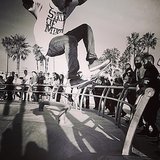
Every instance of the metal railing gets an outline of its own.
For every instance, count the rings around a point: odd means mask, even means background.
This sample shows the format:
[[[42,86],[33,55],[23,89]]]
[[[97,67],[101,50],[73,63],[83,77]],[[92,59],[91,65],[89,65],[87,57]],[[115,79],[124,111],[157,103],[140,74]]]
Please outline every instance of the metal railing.
[[[115,124],[119,127],[120,127],[121,121],[121,116],[122,108],[124,104],[128,105],[131,109],[131,114],[132,116],[129,127],[127,132],[122,151],[122,155],[129,155],[131,151],[132,141],[134,137],[135,132],[141,116],[150,98],[154,95],[154,91],[151,87],[146,89],[144,94],[139,96],[136,101],[135,105],[131,105],[131,104],[125,101],[127,94],[129,90],[133,90],[137,89],[134,87],[130,87],[126,88],[122,86],[109,86],[95,85],[94,88],[102,88],[103,90],[102,95],[85,94],[86,90],[88,89],[93,90],[93,85],[89,85],[84,88],[82,93],[82,89],[77,89],[77,92],[73,93],[73,92],[67,92],[66,93],[65,88],[63,92],[58,92],[58,87],[57,90],[53,92],[57,94],[59,93],[67,98],[70,94],[75,97],[74,98],[73,100],[74,102],[81,94],[81,98],[80,103],[78,99],[79,106],[79,109],[82,110],[82,105],[84,97],[87,96],[99,97],[100,98],[99,105],[98,114],[100,115],[101,110],[102,112],[102,116],[104,116],[105,112],[105,104],[107,100],[112,100],[117,102],[115,118]],[[13,92],[13,94],[17,91],[23,93],[29,91],[24,91],[25,87],[32,87],[29,85],[12,85],[2,84],[4,85],[0,85],[0,92]],[[112,89],[117,89],[121,90],[121,92],[118,98],[114,98],[109,96],[109,94]],[[42,90],[44,91],[40,91],[36,90],[37,91],[32,91],[32,93],[37,93],[52,94],[53,90],[48,91]],[[35,85],[34,87],[42,86],[43,87],[52,87],[51,85],[47,85],[43,84],[45,85]],[[71,87],[69,88],[73,91],[74,87],[69,86],[65,86],[63,85],[64,88]],[[15,86],[11,90],[6,88],[6,86]],[[16,89],[16,87],[21,87],[21,89]],[[76,106],[77,110],[78,106],[76,102],[75,101]],[[103,100],[103,104],[102,106],[102,102]]]
[[[126,101],[125,101],[127,94],[129,90],[133,90],[137,89],[134,87],[130,87],[126,88],[122,86],[114,86],[94,85],[89,85],[82,89],[78,89],[75,91],[74,92],[75,87],[70,86],[66,85],[60,85],[54,91],[54,87],[50,85],[44,84],[42,84],[38,85],[38,84],[31,86],[32,85],[28,85],[20,84],[22,85],[8,84],[1,84],[0,91],[1,94],[2,92],[5,94],[8,92],[12,92],[13,96],[17,92],[21,93],[21,97],[20,100],[22,100],[24,92],[25,93],[35,94],[38,93],[43,95],[43,97],[48,96],[49,96],[49,99],[47,100],[51,100],[52,94],[56,94],[55,95],[54,99],[56,99],[58,94],[60,94],[68,100],[69,95],[73,96],[72,97],[73,103],[75,104],[75,108],[78,109],[82,110],[82,106],[83,102],[85,96],[96,97],[101,99],[99,101],[98,114],[101,115],[101,110],[102,112],[102,116],[104,117],[106,105],[107,100],[117,101],[115,116],[115,121],[119,128],[120,127],[121,121],[121,115],[122,109],[124,104],[128,105],[131,109],[131,111],[134,111],[135,110],[134,106],[129,103]],[[95,89],[95,88],[103,90],[101,95],[91,94],[86,94],[86,90],[88,89],[90,90]],[[114,89],[117,89],[121,91],[119,97],[117,98],[110,96],[110,92]],[[65,89],[63,91],[59,92],[59,87],[61,86]],[[37,89],[33,90],[27,89],[29,90],[25,90],[26,87],[31,88],[37,88]],[[48,87],[53,89],[47,90],[44,89]],[[37,90],[39,88],[37,87],[44,87],[40,90]],[[70,87],[69,91],[66,91],[67,86],[69,89]],[[79,100],[79,96],[81,96],[80,102]],[[12,89],[8,89],[11,87],[12,87]],[[16,88],[19,87],[19,89]]]

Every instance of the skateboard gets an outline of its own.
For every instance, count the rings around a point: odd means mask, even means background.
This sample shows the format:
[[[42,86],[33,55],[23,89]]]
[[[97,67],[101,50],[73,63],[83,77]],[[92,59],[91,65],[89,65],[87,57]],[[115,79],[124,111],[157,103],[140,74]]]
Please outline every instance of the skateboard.
[[[84,83],[77,85],[77,89],[81,89],[86,87],[87,86],[91,84],[94,84],[95,80],[101,76],[101,72],[102,74],[104,70],[105,71],[108,67],[111,61],[109,59],[105,66],[103,66],[100,68],[98,69],[100,70],[96,70],[96,73],[92,74],[90,80],[86,80]]]
[[[85,91],[86,88],[84,87],[89,87],[90,84],[92,86],[88,89],[92,90],[96,84],[95,80],[101,76],[101,72],[102,74],[104,70],[105,71],[108,68],[111,61],[109,60],[108,59],[107,63],[98,69],[96,70],[94,70],[94,74],[92,70],[91,74],[92,72],[90,79],[91,80],[87,80],[80,84],[74,85],[70,86],[72,85],[66,85],[68,89],[68,91],[67,95],[71,95],[71,99],[72,98],[74,103],[76,107],[77,109],[78,107],[79,102],[79,98],[80,94],[82,96],[81,99],[83,99]],[[82,89],[84,89],[83,92],[84,93],[81,93]],[[67,83],[69,84],[69,80]]]

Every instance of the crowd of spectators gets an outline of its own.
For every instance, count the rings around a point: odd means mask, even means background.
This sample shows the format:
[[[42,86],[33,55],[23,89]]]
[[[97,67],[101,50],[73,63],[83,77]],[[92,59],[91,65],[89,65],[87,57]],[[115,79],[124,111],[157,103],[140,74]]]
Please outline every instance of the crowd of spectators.
[[[142,115],[141,119],[138,126],[142,128],[140,132],[137,134],[150,137],[157,137],[159,136],[159,132],[156,124],[157,122],[156,121],[158,113],[159,107],[160,109],[159,100],[160,102],[159,96],[160,88],[159,73],[157,69],[154,65],[154,58],[152,55],[144,54],[143,56],[137,55],[135,58],[134,62],[135,66],[135,70],[133,71],[130,69],[126,69],[124,76],[128,76],[126,75],[129,74],[129,79],[126,81],[125,86],[136,86],[137,88],[135,92],[133,91],[129,93],[128,92],[127,98],[130,103],[133,104],[135,103],[136,97],[138,97],[138,95],[143,94],[146,88],[149,87],[153,88],[155,91],[155,92],[154,96],[150,98],[149,102],[148,102]]]
[[[135,90],[133,89],[128,90],[127,96],[126,97],[126,101],[127,101],[132,105],[134,105],[138,96],[141,94],[143,94],[146,88],[149,87],[153,88],[155,91],[155,93],[153,97],[151,97],[144,111],[138,126],[140,128],[140,132],[136,134],[155,138],[159,136],[160,128],[160,122],[158,121],[160,118],[160,105],[160,84],[159,73],[157,69],[154,65],[154,58],[152,55],[144,54],[143,56],[139,55],[136,56],[134,60],[134,64],[133,69],[129,63],[126,63],[124,72],[122,72],[118,69],[115,69],[111,78],[108,77],[110,76],[105,76],[108,74],[103,74],[95,80],[96,85],[101,86],[101,85],[106,86],[111,86],[109,85],[118,86],[122,86],[126,88],[131,87],[137,88]],[[92,92],[94,96],[94,100],[95,104],[94,109],[98,110],[100,100],[100,96],[102,95],[104,88],[97,87],[92,89]],[[114,116],[117,103],[116,101],[108,100],[107,100],[105,105],[107,110],[108,110],[108,115],[112,115]],[[122,90],[123,89],[112,89],[109,94],[110,97],[113,97],[118,99]],[[89,99],[86,104],[86,108],[90,108]],[[123,111],[122,110],[121,116],[125,116],[127,114]],[[84,107],[84,103],[83,106],[81,107]]]
[[[31,74],[32,75],[29,75],[27,70],[24,70],[23,76],[19,77],[19,75],[14,72],[11,72],[8,76],[6,75],[0,75],[0,90],[1,88],[0,95],[0,99],[3,100],[14,100],[18,98],[18,100],[29,101],[33,101],[38,102],[44,95],[50,99],[50,98],[55,99],[56,97],[56,101],[60,101],[61,97],[61,94],[59,94],[63,91],[63,87],[64,75],[62,74],[58,74],[55,72],[54,71],[50,77],[50,73],[45,74],[41,70],[38,74],[36,71],[32,71]],[[58,92],[57,94],[56,96],[56,92]]]

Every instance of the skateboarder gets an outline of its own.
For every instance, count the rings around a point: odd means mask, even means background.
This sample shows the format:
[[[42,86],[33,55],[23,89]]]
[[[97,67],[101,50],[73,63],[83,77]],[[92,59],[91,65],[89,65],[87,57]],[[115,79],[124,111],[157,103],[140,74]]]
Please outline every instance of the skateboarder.
[[[83,24],[64,34],[64,28],[65,22],[71,13],[76,7],[81,5],[87,1],[87,0],[23,0],[23,5],[29,12],[33,14],[36,19],[34,30],[34,34],[36,43],[42,48],[42,52],[46,57],[53,57],[61,55],[65,53],[68,65],[68,74],[67,78],[70,80],[70,84],[73,85],[82,84],[80,83],[86,82],[78,76],[79,66],[79,62],[77,56],[77,47],[79,41],[83,40],[86,50],[87,54],[86,55],[86,61],[88,61],[90,71],[92,71],[101,68],[109,62],[99,60],[95,52],[94,38],[92,29],[88,24]]]

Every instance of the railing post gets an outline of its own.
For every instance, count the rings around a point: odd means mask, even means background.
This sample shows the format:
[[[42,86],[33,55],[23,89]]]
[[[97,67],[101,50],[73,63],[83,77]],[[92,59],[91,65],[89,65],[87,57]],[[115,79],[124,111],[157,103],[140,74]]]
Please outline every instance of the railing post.
[[[121,114],[123,106],[123,103],[122,102],[118,102],[116,108],[117,112],[116,110],[116,114],[115,118],[117,126],[120,127],[121,119]],[[119,100],[120,100],[124,101],[126,97],[128,92],[128,88],[124,88],[122,91],[121,96],[120,94]]]
[[[83,89],[80,89],[79,88],[81,97],[79,105],[81,111],[82,109],[82,108],[85,92],[86,94],[87,87],[87,85],[83,90],[82,94],[81,91]],[[78,96],[78,100],[79,102],[79,98]]]
[[[128,129],[124,144],[122,152],[122,155],[129,155],[131,148],[131,146],[135,132],[141,116],[149,100],[154,94],[155,92],[153,88],[147,88],[145,91],[144,95],[140,99],[137,105],[136,110],[133,116],[133,119],[132,119]]]
[[[105,107],[105,103],[106,105],[107,98],[103,98],[104,100],[102,110],[103,108],[102,113],[103,118],[104,117]],[[107,93],[106,90],[107,88],[106,86],[103,96],[107,97],[109,94],[111,90],[111,88],[108,88]],[[105,93],[106,91],[106,94]],[[104,96],[104,94],[105,94],[105,95]]]

